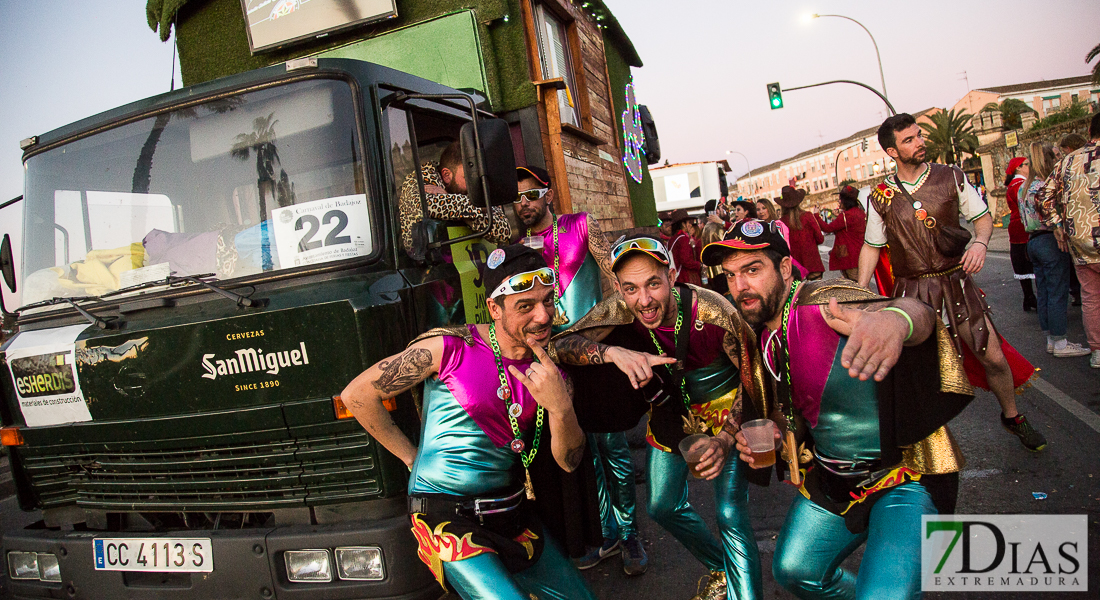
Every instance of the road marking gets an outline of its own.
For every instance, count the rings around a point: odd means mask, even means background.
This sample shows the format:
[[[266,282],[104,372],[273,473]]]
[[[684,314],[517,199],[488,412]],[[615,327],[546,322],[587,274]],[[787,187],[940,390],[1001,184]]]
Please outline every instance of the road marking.
[[[1100,415],[1098,415],[1048,382],[1041,378],[1036,378],[1033,383],[1033,387],[1075,416],[1096,432],[1100,434]]]

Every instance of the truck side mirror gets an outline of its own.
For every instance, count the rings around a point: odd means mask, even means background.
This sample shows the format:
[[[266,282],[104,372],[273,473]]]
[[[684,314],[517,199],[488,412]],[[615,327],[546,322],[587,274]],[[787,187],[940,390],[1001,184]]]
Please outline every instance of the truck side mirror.
[[[477,120],[477,138],[475,142],[474,123],[470,122],[463,125],[460,132],[461,147],[468,197],[473,206],[495,206],[507,205],[515,200],[518,195],[518,188],[515,159],[508,124],[502,119],[491,118]]]
[[[16,283],[15,267],[14,263],[10,237],[8,234],[4,234],[0,247],[0,271],[7,286],[11,292],[17,292]]]

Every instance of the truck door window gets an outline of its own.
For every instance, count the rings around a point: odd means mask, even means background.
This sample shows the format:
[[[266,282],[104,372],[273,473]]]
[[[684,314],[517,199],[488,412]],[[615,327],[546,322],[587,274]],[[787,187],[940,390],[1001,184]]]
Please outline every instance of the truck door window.
[[[24,304],[59,296],[100,295],[130,283],[163,278],[167,271],[180,275],[214,274],[226,279],[368,256],[374,252],[369,199],[351,89],[341,80],[314,79],[269,87],[137,120],[56,147],[28,158],[23,244]]]
[[[420,200],[417,170],[413,167],[417,158],[421,163],[420,175],[425,186],[443,186],[438,176],[439,157],[449,145],[459,138],[459,133],[464,121],[439,112],[413,107],[400,107],[388,106],[383,113],[383,121],[386,125],[393,173],[399,207],[402,243],[406,251],[410,251],[410,227],[424,218]]]

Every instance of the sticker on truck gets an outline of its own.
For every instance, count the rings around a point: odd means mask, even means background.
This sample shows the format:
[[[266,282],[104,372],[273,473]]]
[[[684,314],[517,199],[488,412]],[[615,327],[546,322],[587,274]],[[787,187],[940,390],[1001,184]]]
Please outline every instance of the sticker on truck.
[[[302,203],[273,211],[274,233],[281,268],[290,268],[353,258],[370,254],[372,246],[366,197],[363,193]]]
[[[12,376],[16,394],[27,427],[49,426],[76,422],[91,421],[92,417],[80,386],[76,364],[76,339],[89,325],[82,324],[53,329],[20,332],[12,340],[6,351],[7,363]]]

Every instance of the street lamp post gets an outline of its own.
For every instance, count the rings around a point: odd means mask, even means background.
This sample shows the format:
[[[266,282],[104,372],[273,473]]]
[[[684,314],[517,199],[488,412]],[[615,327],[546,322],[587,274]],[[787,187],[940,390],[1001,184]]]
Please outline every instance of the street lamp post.
[[[751,174],[751,167],[747,158],[745,155],[737,151],[727,150],[726,153],[728,155],[735,154],[740,156],[745,161],[747,169],[746,175]]]
[[[815,13],[811,15],[811,19],[823,17],[835,17],[845,19],[853,22],[860,26],[871,38],[875,49],[879,67],[882,91],[883,96],[887,98],[884,75],[882,67],[881,58],[877,44],[872,34],[863,24],[856,20],[846,16],[832,14],[820,15]]]

